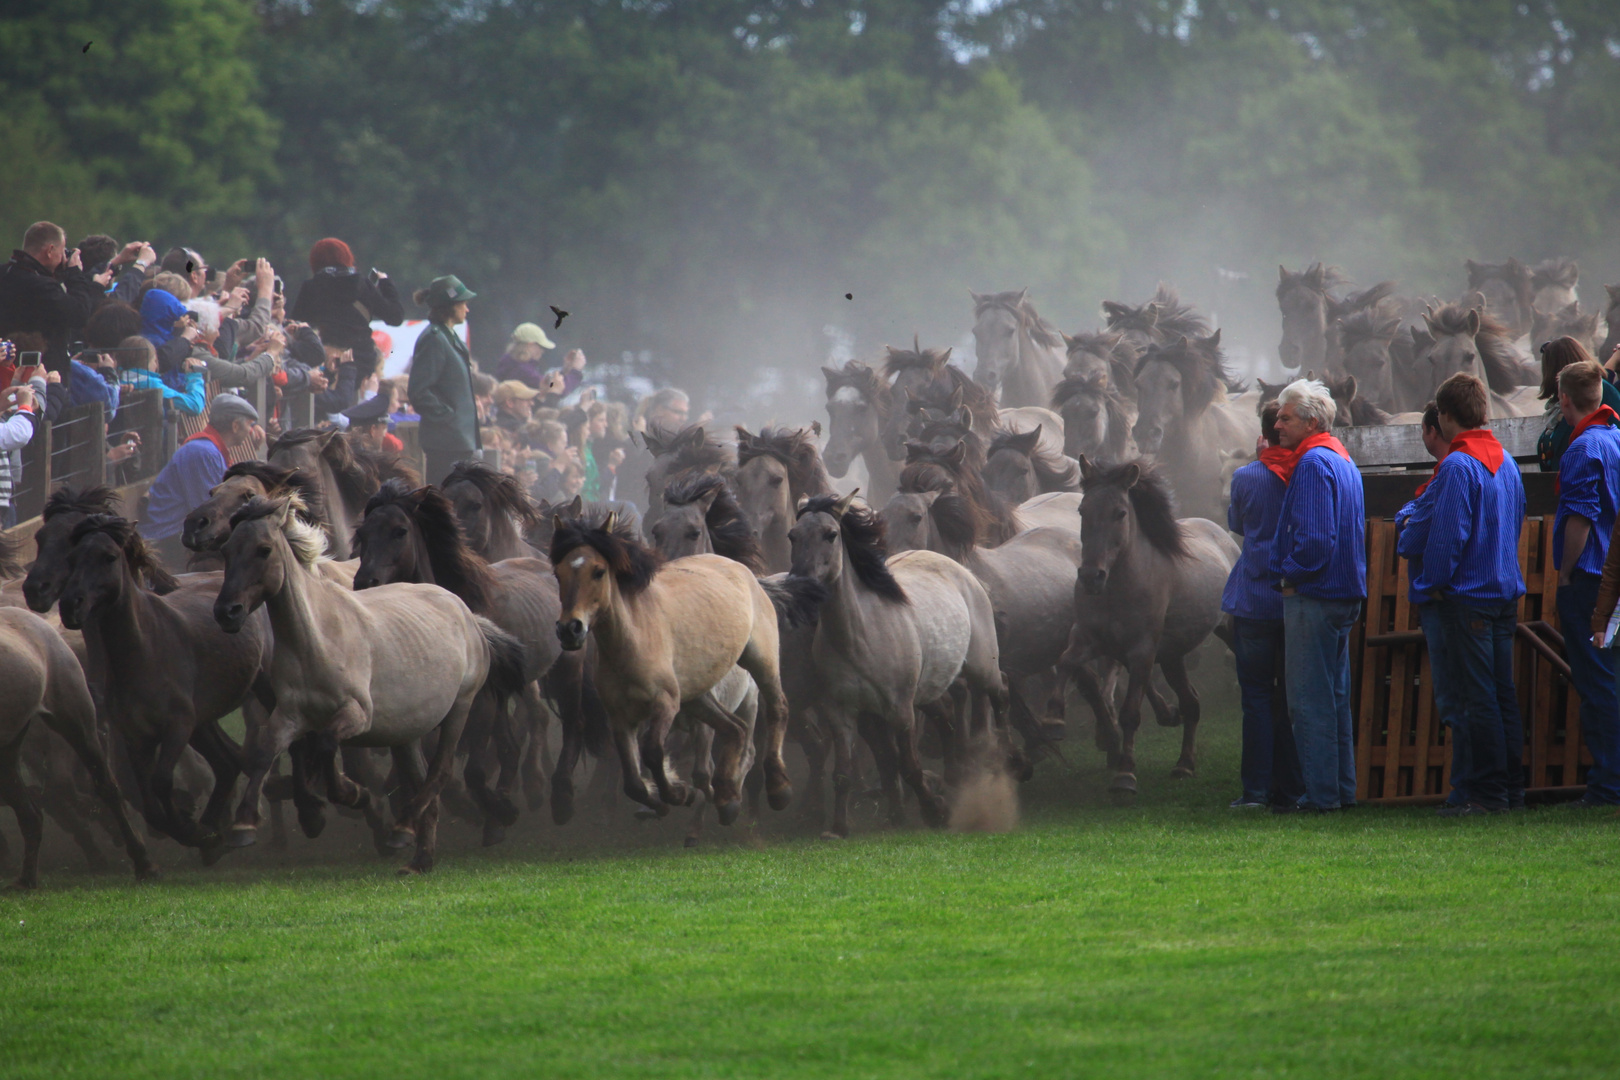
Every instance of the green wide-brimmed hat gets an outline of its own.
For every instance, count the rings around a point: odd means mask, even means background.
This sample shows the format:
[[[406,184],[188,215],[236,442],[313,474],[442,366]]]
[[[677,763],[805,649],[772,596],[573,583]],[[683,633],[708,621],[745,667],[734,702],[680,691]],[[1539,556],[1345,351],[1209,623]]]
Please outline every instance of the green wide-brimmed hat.
[[[431,308],[476,299],[477,294],[466,287],[456,275],[446,275],[434,279],[425,291],[424,303]]]

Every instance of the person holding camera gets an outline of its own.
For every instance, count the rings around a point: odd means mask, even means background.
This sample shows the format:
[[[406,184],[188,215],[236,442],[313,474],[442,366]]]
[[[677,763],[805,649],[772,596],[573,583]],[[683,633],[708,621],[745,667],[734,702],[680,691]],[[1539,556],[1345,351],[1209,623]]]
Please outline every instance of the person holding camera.
[[[21,458],[20,451],[33,439],[41,418],[35,411],[42,406],[46,391],[45,377],[36,374],[28,383],[0,390],[0,528],[9,528],[17,524],[13,502],[13,477],[20,474]]]
[[[67,250],[63,228],[49,222],[36,222],[26,231],[21,249],[13,252],[12,260],[0,267],[0,337],[29,331],[44,337],[43,363],[48,370],[64,374],[69,368],[68,341],[88,321],[102,290],[82,265],[78,249]]]
[[[324,344],[352,352],[358,377],[363,382],[377,367],[380,359],[369,323],[374,319],[396,327],[404,322],[404,310],[395,285],[388,275],[373,268],[366,276],[359,275],[349,246],[338,238],[325,238],[313,245],[308,256],[312,275],[300,288],[291,310],[291,318],[313,325]]]

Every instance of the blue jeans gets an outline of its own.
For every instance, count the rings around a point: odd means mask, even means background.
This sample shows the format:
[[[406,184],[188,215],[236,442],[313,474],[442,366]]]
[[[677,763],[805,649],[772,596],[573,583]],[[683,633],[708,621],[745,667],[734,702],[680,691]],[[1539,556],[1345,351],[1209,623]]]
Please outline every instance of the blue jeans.
[[[1355,767],[1351,704],[1349,645],[1351,630],[1362,608],[1359,600],[1337,601],[1294,595],[1284,597],[1287,695],[1305,790],[1303,804],[1325,811],[1355,804]]]
[[[1449,692],[1442,657],[1442,618],[1439,604],[1432,602],[1417,605],[1421,627],[1424,634],[1430,659],[1430,679],[1435,712],[1440,723],[1450,730],[1448,738],[1452,751],[1451,786],[1452,790],[1447,799],[1448,804],[1460,805],[1468,801],[1462,783],[1466,768],[1461,760],[1455,722],[1455,708]]]
[[[1517,601],[1474,603],[1450,596],[1427,605],[1436,609],[1440,630],[1438,651],[1433,655],[1434,665],[1444,671],[1442,680],[1452,705],[1453,781],[1469,801],[1495,810],[1523,801],[1522,758],[1523,730],[1513,678],[1513,644],[1517,615]]]
[[[1292,729],[1288,717],[1284,662],[1284,621],[1233,617],[1237,677],[1241,691],[1243,722],[1241,777],[1246,800],[1279,804],[1296,803],[1303,789]]]
[[[1597,575],[1576,571],[1570,585],[1558,587],[1557,607],[1575,688],[1580,698],[1581,736],[1594,761],[1587,776],[1587,798],[1609,803],[1620,803],[1620,707],[1616,695],[1616,649],[1597,649],[1592,645],[1590,626],[1600,579]]]

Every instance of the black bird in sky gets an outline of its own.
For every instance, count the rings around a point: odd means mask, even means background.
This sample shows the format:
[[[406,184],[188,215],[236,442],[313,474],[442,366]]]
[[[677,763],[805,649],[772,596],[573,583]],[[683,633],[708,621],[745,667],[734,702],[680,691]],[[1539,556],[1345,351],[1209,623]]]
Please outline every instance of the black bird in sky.
[[[91,47],[93,41],[89,42],[86,42],[82,48],[80,53],[87,54]]]
[[[559,329],[562,322],[570,313],[554,305],[548,305],[555,317],[554,330]]]

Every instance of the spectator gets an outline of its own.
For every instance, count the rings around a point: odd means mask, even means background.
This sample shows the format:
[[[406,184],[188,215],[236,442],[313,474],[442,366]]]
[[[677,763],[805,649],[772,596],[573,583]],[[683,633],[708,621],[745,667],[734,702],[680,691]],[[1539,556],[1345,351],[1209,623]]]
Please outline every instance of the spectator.
[[[1325,385],[1301,378],[1282,390],[1276,424],[1281,446],[1293,452],[1270,563],[1272,577],[1281,586],[1287,643],[1286,690],[1305,790],[1300,803],[1277,809],[1322,812],[1355,806],[1355,764],[1350,709],[1349,637],[1365,594],[1364,514],[1361,478],[1347,452],[1329,430],[1337,409]]]
[[[184,361],[187,368],[183,375],[179,389],[171,385],[157,374],[158,364],[157,352],[147,338],[136,336],[122,342],[118,351],[118,379],[120,386],[132,390],[159,389],[165,401],[184,414],[194,416],[203,414],[206,404],[206,390],[202,372],[203,362],[189,357]]]
[[[92,276],[100,275],[110,268],[112,259],[119,253],[119,247],[112,237],[102,234],[93,234],[82,239],[77,245],[84,270]]]
[[[506,351],[496,363],[495,378],[504,381],[517,381],[536,391],[541,390],[544,373],[541,363],[545,350],[556,347],[540,326],[529,321],[518,325],[513,331]],[[579,378],[576,373],[574,385],[578,384]],[[568,386],[564,394],[574,387]]]
[[[1620,704],[1616,697],[1615,650],[1597,647],[1583,630],[1595,622],[1599,586],[1616,520],[1616,499],[1620,492],[1620,430],[1614,426],[1620,418],[1602,399],[1603,375],[1597,362],[1588,360],[1564,366],[1558,376],[1560,408],[1572,431],[1559,465],[1559,499],[1553,537],[1553,555],[1559,574],[1557,607],[1573,681],[1579,695],[1582,737],[1593,759],[1582,804],[1589,806],[1620,804]]]
[[[173,567],[183,566],[186,554],[178,542],[186,515],[209,496],[210,490],[222,480],[232,448],[263,442],[258,413],[250,403],[235,394],[221,393],[208,405],[208,423],[201,431],[184,441],[152,483],[142,517],[141,533],[149,540],[157,541],[166,561]]]
[[[1518,599],[1525,591],[1517,555],[1525,508],[1525,496],[1519,473],[1487,425],[1489,393],[1482,381],[1461,372],[1447,379],[1436,392],[1435,409],[1439,432],[1446,445],[1432,477],[1416,500],[1419,505],[1405,520],[1399,542],[1399,553],[1414,560],[1410,589],[1421,610],[1435,676],[1442,717],[1452,728],[1454,798],[1439,810],[1442,816],[1470,816],[1504,811],[1523,802],[1521,758],[1523,734],[1512,670]]]
[[[46,394],[45,378],[35,375],[27,384],[0,389],[0,528],[10,528],[17,524],[14,503],[14,478],[20,478],[21,451],[33,438],[37,429],[36,400]]]
[[[1547,401],[1544,429],[1537,443],[1538,466],[1541,472],[1554,472],[1558,470],[1561,457],[1570,440],[1573,428],[1562,416],[1558,383],[1559,373],[1570,364],[1593,361],[1593,357],[1577,339],[1566,336],[1542,344],[1540,348],[1542,378],[1539,397]],[[1620,389],[1605,378],[1602,389],[1604,404],[1620,416]]]
[[[199,340],[201,333],[194,315],[188,310],[183,302],[165,289],[156,287],[148,291],[142,302],[141,312],[143,323],[142,336],[155,347],[157,358],[157,371],[164,375],[184,371],[186,359],[192,356],[192,345]]]
[[[531,421],[534,400],[541,392],[520,381],[514,379],[501,382],[495,388],[493,398],[495,408],[493,420],[494,424],[510,432],[518,432]]]
[[[138,310],[121,301],[109,300],[98,307],[84,327],[84,342],[91,350],[108,351],[116,349],[125,338],[140,335],[144,327],[143,320]]]
[[[1303,791],[1292,729],[1288,721],[1283,605],[1270,572],[1271,551],[1286,487],[1285,478],[1293,453],[1279,446],[1276,419],[1279,406],[1274,400],[1261,413],[1262,438],[1256,459],[1233,472],[1228,517],[1229,529],[1243,537],[1242,552],[1225,585],[1221,609],[1233,616],[1233,643],[1243,711],[1241,774],[1243,793],[1229,805],[1234,808],[1296,805]]]
[[[664,388],[643,399],[638,405],[633,425],[636,431],[645,432],[652,426],[670,433],[678,431],[686,426],[690,408],[688,395],[683,391],[673,388]]]
[[[427,289],[419,290],[412,299],[430,309],[430,326],[418,337],[411,364],[408,395],[413,406],[420,415],[419,440],[424,457],[424,478],[431,483],[442,483],[456,462],[477,456],[481,447],[472,382],[472,361],[466,346],[453,330],[466,321],[469,302],[477,296],[454,275],[436,278]]]
[[[498,384],[495,378],[484,373],[474,371],[473,376],[474,399],[481,428],[495,423],[495,394]]]
[[[314,410],[316,416],[340,423],[341,413],[358,402],[360,377],[359,366],[355,361],[352,350],[323,343],[324,363],[321,369],[327,388],[314,393]]]
[[[351,351],[359,378],[363,381],[377,369],[380,359],[370,324],[374,319],[399,327],[404,320],[404,310],[394,282],[384,273],[374,269],[363,278],[356,269],[353,254],[346,243],[336,238],[325,238],[313,245],[308,256],[312,277],[301,286],[292,307],[292,318],[312,324],[326,344]]]
[[[205,296],[208,291],[209,267],[201,255],[189,248],[177,247],[166,253],[160,264],[160,269],[165,272],[175,274],[185,279],[189,287],[190,295],[180,299]]]
[[[252,286],[234,288],[222,306],[224,315],[220,328],[220,339],[216,350],[219,356],[227,360],[237,360],[239,354],[259,341],[272,325],[272,309],[274,290],[274,271],[270,263],[262,258],[255,261]]]
[[[22,248],[13,252],[12,260],[0,267],[0,337],[28,331],[43,336],[43,363],[49,371],[66,372],[68,361],[68,342],[91,316],[101,291],[95,280],[83,269],[78,250],[66,251],[64,230],[49,222],[37,222],[25,232]]]
[[[344,412],[349,422],[349,432],[363,444],[376,451],[398,454],[403,451],[403,443],[389,431],[389,416],[392,406],[390,393],[383,391]]]
[[[108,267],[116,273],[109,294],[111,299],[134,308],[139,304],[141,294],[145,286],[147,273],[157,262],[155,251],[150,244],[143,241],[132,241],[113,257]]]
[[[194,294],[191,284],[185,276],[165,271],[161,271],[152,277],[142,294],[143,301],[146,294],[153,289],[162,289],[182,303],[192,298]]]

